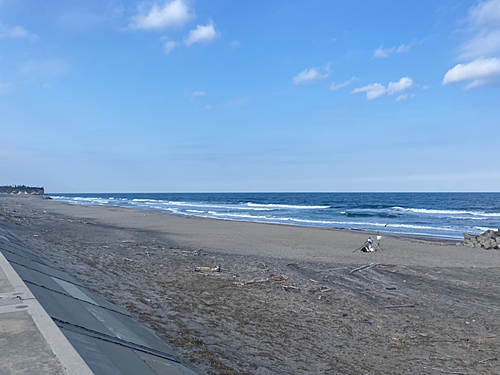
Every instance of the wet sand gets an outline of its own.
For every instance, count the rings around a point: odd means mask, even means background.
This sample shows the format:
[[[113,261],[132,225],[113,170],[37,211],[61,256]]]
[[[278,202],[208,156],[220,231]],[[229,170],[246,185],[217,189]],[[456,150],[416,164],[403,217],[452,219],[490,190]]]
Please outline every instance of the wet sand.
[[[124,307],[159,333],[203,373],[224,374],[312,374],[499,373],[499,352],[500,252],[456,246],[456,242],[392,236],[383,236],[380,242],[382,251],[374,253],[355,252],[371,234],[365,232],[228,221],[171,215],[163,213],[104,206],[72,205],[34,197],[0,197],[0,225],[15,232],[36,252],[110,300]],[[221,272],[193,272],[196,266],[221,267]]]

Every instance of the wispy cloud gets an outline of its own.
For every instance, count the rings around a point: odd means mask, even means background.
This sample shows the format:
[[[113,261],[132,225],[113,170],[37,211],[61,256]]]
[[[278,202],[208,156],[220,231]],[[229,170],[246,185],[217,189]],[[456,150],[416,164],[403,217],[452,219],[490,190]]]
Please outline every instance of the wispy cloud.
[[[500,52],[500,0],[488,0],[480,2],[477,6],[472,6],[469,10],[467,20],[470,30],[474,35],[471,39],[467,41],[461,46],[460,53],[460,57],[466,59],[473,59],[481,57],[486,57],[497,56]]]
[[[495,58],[484,59],[480,58],[466,64],[457,64],[445,74],[442,84],[444,85],[457,82],[466,81],[471,81],[466,87],[466,89],[479,87],[488,83],[500,75],[500,59]]]
[[[330,88],[331,91],[336,91],[347,86],[356,80],[358,79],[354,76],[351,79],[339,84],[337,84],[334,82],[331,83]]]
[[[213,20],[209,20],[208,24],[204,26],[202,25],[197,25],[196,29],[190,31],[184,43],[189,46],[195,43],[206,43],[208,44],[212,42],[221,35],[216,29]]]
[[[306,69],[299,73],[297,76],[293,77],[294,84],[299,85],[311,85],[323,80],[324,80],[330,76],[331,72],[330,68],[330,64],[323,67]]]
[[[401,94],[403,95],[399,95],[396,99],[397,102],[405,100],[408,98],[408,94]]]
[[[204,109],[207,110],[225,109],[244,106],[250,103],[255,97],[256,96],[252,96],[248,95],[249,96],[242,96],[229,99],[223,101],[217,104],[213,105],[208,105],[210,104],[205,105]]]
[[[0,82],[0,94],[9,91],[13,86],[14,88],[14,84],[10,82]]]
[[[145,1],[138,6],[138,14],[131,17],[129,25],[129,28],[136,30],[162,30],[171,27],[180,27],[186,24],[189,20],[193,18],[194,14],[189,7],[185,0],[175,0],[171,1],[167,1],[162,6],[155,3],[149,7]]]
[[[53,60],[37,61],[31,61],[27,63],[19,70],[19,74],[32,79],[41,77],[42,78],[50,77],[51,78],[63,78],[69,73],[71,66],[66,60],[62,59],[51,59]]]
[[[398,47],[384,48],[384,46],[383,45],[376,49],[374,53],[373,58],[388,58],[391,54],[396,53],[408,53],[411,47],[410,45],[403,44]]]
[[[169,54],[172,50],[178,46],[178,43],[175,41],[166,40],[163,46],[164,52],[167,54]]]
[[[236,40],[235,40],[231,42],[230,45],[231,47],[235,48],[240,46],[241,44],[241,42]]]
[[[39,38],[37,34],[33,33],[21,26],[8,27],[0,23],[0,38],[9,39],[13,39],[17,38],[22,39],[27,39],[32,42],[36,42]]]
[[[194,92],[187,94],[187,96],[189,99],[189,101],[193,101],[197,98],[206,96],[207,94],[206,92],[202,91],[194,91]]]
[[[412,89],[414,86],[414,81],[409,77],[402,77],[399,81],[395,82],[389,82],[387,87],[379,83],[370,84],[363,87],[356,88],[350,92],[353,94],[358,93],[366,93],[366,100],[373,100],[382,96],[387,93],[388,95],[392,95],[399,92],[403,92]],[[403,100],[398,97],[397,101]]]

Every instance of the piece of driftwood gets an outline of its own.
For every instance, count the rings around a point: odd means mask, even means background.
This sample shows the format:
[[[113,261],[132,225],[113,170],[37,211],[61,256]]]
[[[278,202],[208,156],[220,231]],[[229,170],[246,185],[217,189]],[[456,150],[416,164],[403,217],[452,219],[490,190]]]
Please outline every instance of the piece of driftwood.
[[[480,363],[482,363],[490,361],[495,361],[499,360],[495,357],[493,358],[488,358],[480,361]]]
[[[264,278],[260,279],[256,279],[250,280],[246,282],[241,283],[241,285],[247,285],[251,284],[258,283],[268,282],[270,280],[267,278]]]
[[[415,307],[415,304],[407,304],[405,305],[394,305],[384,306],[384,308],[406,308]]]
[[[467,375],[466,373],[453,371],[448,371],[438,368],[431,368],[434,370],[440,371],[440,372],[448,374],[452,374]]]
[[[220,266],[216,266],[218,267],[195,267],[195,272],[220,272]]]
[[[360,271],[365,269],[369,269],[373,267],[379,265],[376,263],[369,263],[371,264],[364,265],[354,269],[349,272],[351,274],[355,272]]]

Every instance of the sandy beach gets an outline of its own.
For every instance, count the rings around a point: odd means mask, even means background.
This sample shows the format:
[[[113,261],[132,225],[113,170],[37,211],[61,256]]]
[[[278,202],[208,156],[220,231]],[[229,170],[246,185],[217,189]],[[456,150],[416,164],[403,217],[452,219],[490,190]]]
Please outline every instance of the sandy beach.
[[[0,198],[0,225],[12,231],[37,253],[112,302],[124,307],[173,345],[178,353],[203,373],[212,374],[462,374],[500,374],[500,316],[500,251],[459,246],[453,241],[391,236],[383,236],[380,242],[382,251],[373,253],[355,251],[373,234],[357,231],[227,221],[172,215],[158,212],[103,206],[72,205],[34,197],[4,197]],[[195,267],[220,268],[219,272],[195,272]]]

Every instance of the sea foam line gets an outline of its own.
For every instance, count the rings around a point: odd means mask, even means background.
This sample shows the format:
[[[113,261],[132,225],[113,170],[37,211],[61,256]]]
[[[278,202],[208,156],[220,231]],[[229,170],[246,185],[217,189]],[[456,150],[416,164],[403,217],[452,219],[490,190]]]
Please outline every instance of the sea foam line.
[[[500,217],[500,213],[489,213],[482,211],[473,211],[451,210],[437,210],[429,209],[411,208],[407,208],[395,206],[391,209],[398,211],[403,211],[419,213],[428,214],[438,214],[453,215],[457,215],[461,214],[477,216],[496,217]]]

